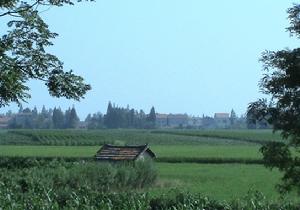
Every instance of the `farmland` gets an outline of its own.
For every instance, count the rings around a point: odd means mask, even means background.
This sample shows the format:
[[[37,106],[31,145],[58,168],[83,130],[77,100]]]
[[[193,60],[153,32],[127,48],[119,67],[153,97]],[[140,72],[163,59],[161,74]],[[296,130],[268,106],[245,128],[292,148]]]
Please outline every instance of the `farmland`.
[[[115,130],[94,130],[90,131],[70,130],[11,130],[0,133],[0,144],[13,145],[62,145],[72,146],[83,145],[101,145],[105,143],[124,144],[141,144],[148,143],[151,145],[195,145],[202,144],[215,145],[224,144],[229,145],[246,144],[250,145],[263,143],[263,142],[276,140],[280,142],[281,138],[278,134],[274,134],[269,130],[263,130],[258,132],[246,130],[237,130],[239,131],[231,130],[227,131],[211,130],[208,131],[204,130],[156,130],[152,131],[144,130],[137,130],[117,129]]]
[[[259,150],[261,143],[269,141],[281,141],[280,136],[268,130],[258,131],[237,130],[231,131],[163,130],[104,130],[90,131],[68,130],[11,130],[0,132],[0,155],[11,164],[10,158],[33,158],[42,158],[43,164],[37,167],[47,167],[49,160],[51,166],[54,159],[58,157],[74,162],[79,162],[81,158],[93,164],[93,157],[102,144],[107,143],[123,145],[128,144],[143,144],[148,143],[157,156],[155,165],[158,175],[156,182],[149,188],[137,190],[141,192],[149,192],[151,197],[159,197],[175,189],[187,193],[206,195],[214,199],[229,201],[246,196],[249,190],[262,192],[268,200],[276,201],[279,196],[274,186],[279,182],[281,176],[278,171],[270,171],[263,167]],[[298,201],[295,195],[291,194],[286,198]],[[4,162],[1,169],[2,173],[6,163]],[[33,167],[36,161],[32,161]]]
[[[198,158],[248,158],[257,159],[261,158],[261,154],[259,152],[259,146],[227,146],[221,145],[217,146],[207,145],[200,146],[182,145],[155,145],[150,147],[156,154],[158,158],[164,157],[185,158],[183,157]],[[100,146],[30,146],[6,145],[2,145],[0,148],[0,154],[3,156],[35,156],[42,157],[40,156],[49,157],[93,157],[96,153]]]

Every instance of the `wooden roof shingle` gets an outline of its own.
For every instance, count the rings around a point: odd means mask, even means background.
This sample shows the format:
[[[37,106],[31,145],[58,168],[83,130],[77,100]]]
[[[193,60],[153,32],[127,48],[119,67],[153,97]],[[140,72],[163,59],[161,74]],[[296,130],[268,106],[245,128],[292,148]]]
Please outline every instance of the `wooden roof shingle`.
[[[117,161],[122,160],[136,160],[141,154],[146,153],[152,158],[154,158],[155,154],[149,149],[147,144],[138,146],[116,146],[108,144],[104,144],[99,150],[96,155],[96,159],[99,160]]]

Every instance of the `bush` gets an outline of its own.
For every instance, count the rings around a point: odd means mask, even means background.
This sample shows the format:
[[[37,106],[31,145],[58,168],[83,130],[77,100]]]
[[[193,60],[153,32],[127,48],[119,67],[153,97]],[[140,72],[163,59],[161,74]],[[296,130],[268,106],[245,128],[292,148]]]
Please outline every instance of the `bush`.
[[[85,203],[92,202],[88,200],[99,194],[103,196],[115,192],[124,192],[151,186],[155,182],[156,176],[156,171],[152,162],[123,163],[113,164],[94,162],[67,162],[62,159],[56,159],[49,161],[41,161],[36,159],[24,159],[16,158],[14,163],[17,167],[3,168],[0,169],[0,207],[7,205],[11,202],[22,205],[21,209],[37,209],[32,207],[38,205],[36,199],[38,198],[42,203],[46,203],[50,205],[56,205],[60,209],[69,205],[74,206],[73,199],[75,198],[80,200],[85,198],[85,201],[79,201]],[[30,165],[30,167],[18,167],[18,164],[25,160],[25,165]],[[19,209],[15,207],[11,209]]]

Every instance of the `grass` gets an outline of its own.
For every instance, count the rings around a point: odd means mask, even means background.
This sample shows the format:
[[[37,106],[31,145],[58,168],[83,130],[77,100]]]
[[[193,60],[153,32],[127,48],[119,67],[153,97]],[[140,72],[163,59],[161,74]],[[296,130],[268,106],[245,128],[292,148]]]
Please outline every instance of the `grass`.
[[[207,159],[211,158],[230,159],[261,159],[261,155],[259,152],[260,143],[273,140],[280,141],[281,137],[277,134],[273,134],[270,130],[176,130],[156,130],[152,131],[144,130],[121,130],[99,130],[95,131],[67,130],[21,130],[5,131],[0,133],[0,156],[51,157],[93,157],[102,143],[129,144],[140,144],[149,143],[151,148],[158,158],[168,158],[175,159],[194,158]],[[260,191],[266,195],[269,200],[277,200],[279,195],[275,190],[275,186],[280,180],[281,175],[277,170],[269,171],[261,165],[231,164],[207,164],[185,163],[166,163],[158,162],[156,165],[158,169],[159,179],[155,187],[150,190],[151,194],[158,196],[174,188],[194,193],[201,193],[215,199],[228,200],[245,196],[250,189]],[[299,201],[296,196],[292,194],[287,198]],[[3,145],[5,144],[17,144],[15,145]]]
[[[238,145],[234,146],[228,146],[220,145],[216,146],[208,145],[194,145],[196,146],[188,145],[155,145],[150,147],[153,152],[159,157],[165,157],[180,158],[184,157],[195,158],[241,158],[260,159],[261,157],[258,146],[242,146]],[[0,145],[0,156],[26,156],[55,157],[93,157],[96,153],[99,150],[100,146],[32,146],[4,145]]]
[[[281,174],[276,170],[271,171],[260,165],[225,164],[220,165],[210,164],[202,164],[184,163],[182,164],[156,163],[159,171],[159,180],[158,187],[152,190],[151,193],[158,195],[165,192],[170,189],[178,189],[193,193],[201,193],[215,199],[224,200],[229,200],[233,198],[241,198],[246,195],[249,190],[257,190],[261,192],[270,200],[277,200],[279,197],[279,193],[275,190],[275,186],[280,180]],[[293,200],[299,200],[295,194],[291,194],[286,198]]]
[[[181,157],[204,158],[257,158],[261,158],[261,154],[259,152],[259,146],[242,146],[238,145],[232,146],[220,145],[216,146],[208,145],[196,146],[186,145],[182,146],[172,145],[167,146],[152,146],[151,149],[156,153],[158,157]]]

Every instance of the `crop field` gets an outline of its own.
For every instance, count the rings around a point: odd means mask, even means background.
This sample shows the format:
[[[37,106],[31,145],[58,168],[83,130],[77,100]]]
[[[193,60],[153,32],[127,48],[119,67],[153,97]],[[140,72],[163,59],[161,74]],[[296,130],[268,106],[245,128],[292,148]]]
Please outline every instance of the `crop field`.
[[[277,134],[273,134],[270,130],[255,131],[243,130],[207,130],[209,131],[201,130],[155,130],[151,131],[145,130],[134,130],[119,129],[115,130],[68,130],[9,130],[0,132],[0,144],[5,145],[65,145],[69,146],[86,145],[92,146],[93,145],[101,145],[105,143],[120,144],[143,144],[147,143],[151,145],[196,145],[200,144],[219,145],[219,144],[234,145],[240,144],[245,145],[261,144],[267,141],[280,141],[281,137]]]
[[[158,158],[162,157],[187,158],[241,158],[260,159],[261,157],[258,146],[241,146],[239,145],[233,146],[215,145],[217,146],[207,145],[194,145],[196,146],[188,145],[155,145],[150,147],[155,153]],[[93,157],[100,148],[100,146],[36,146],[28,145],[24,146],[12,145],[0,145],[0,154],[3,156],[16,156],[49,157]]]
[[[152,133],[165,134],[170,134],[184,136],[203,137],[214,138],[218,138],[223,140],[226,139],[241,141],[252,143],[263,143],[269,141],[281,141],[282,137],[278,133],[274,133],[270,130],[160,130],[156,131],[152,131]]]
[[[195,194],[200,193],[205,196],[215,199],[228,201],[234,199],[239,199],[247,195],[248,190],[263,192],[267,200],[277,201],[279,194],[274,187],[280,180],[281,174],[275,170],[271,171],[265,168],[261,163],[262,156],[259,151],[261,144],[268,141],[282,141],[278,134],[274,134],[269,130],[256,131],[240,130],[217,130],[213,131],[191,130],[98,130],[94,131],[66,130],[6,130],[0,132],[0,156],[7,159],[16,157],[27,158],[62,158],[76,158],[70,161],[77,161],[81,158],[92,162],[96,151],[105,143],[122,145],[129,144],[142,144],[149,143],[151,149],[157,156],[155,166],[157,170],[157,179],[152,187],[138,190],[138,192],[149,192],[152,197],[159,197],[164,194],[168,195],[171,190]],[[296,195],[291,194],[286,197],[294,202],[300,201]],[[1,163],[0,171],[4,172],[5,164]],[[31,173],[28,167],[25,173]],[[52,162],[49,171],[54,166]]]

